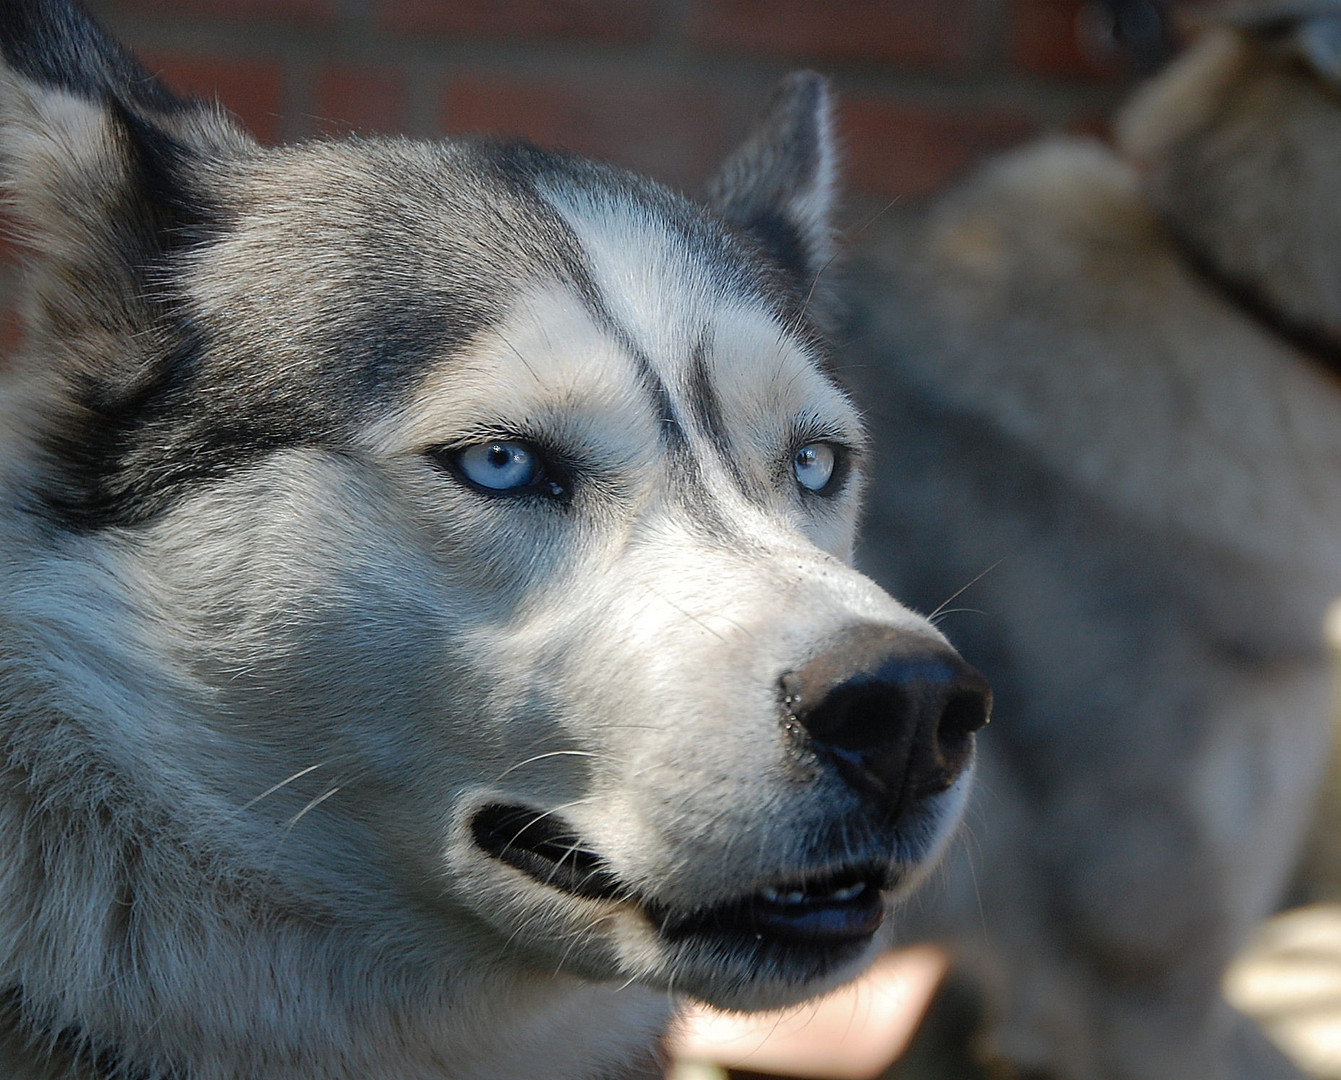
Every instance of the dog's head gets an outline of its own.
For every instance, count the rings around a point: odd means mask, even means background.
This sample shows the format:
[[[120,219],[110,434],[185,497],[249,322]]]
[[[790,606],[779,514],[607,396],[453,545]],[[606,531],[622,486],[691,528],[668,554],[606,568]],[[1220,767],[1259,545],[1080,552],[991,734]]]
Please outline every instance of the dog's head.
[[[26,656],[7,670],[13,763],[41,757],[42,738],[66,740],[62,769],[104,777],[95,794],[68,782],[71,800],[148,800],[200,856],[191,873],[229,873],[231,890],[255,889],[275,917],[293,912],[406,962],[573,970],[595,980],[637,979],[742,1008],[795,1000],[852,973],[869,953],[886,904],[925,872],[955,824],[989,692],[932,627],[848,567],[866,449],[858,414],[830,375],[813,290],[829,256],[833,150],[825,83],[811,74],[788,79],[759,129],[715,180],[707,208],[614,169],[516,144],[358,140],[262,150],[214,109],[174,99],[79,18],[45,2],[5,6],[2,131],[6,186],[38,252],[28,357],[10,386],[10,423],[26,429],[3,465],[14,546],[26,551],[0,619]]]

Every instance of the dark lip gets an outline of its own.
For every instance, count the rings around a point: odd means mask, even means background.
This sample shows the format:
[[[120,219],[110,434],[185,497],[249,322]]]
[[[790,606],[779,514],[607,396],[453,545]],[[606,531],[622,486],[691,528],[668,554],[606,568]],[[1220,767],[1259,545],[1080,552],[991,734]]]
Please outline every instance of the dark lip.
[[[891,887],[888,872],[871,865],[854,865],[777,881],[745,896],[689,912],[643,896],[619,880],[602,857],[583,842],[574,828],[559,816],[519,805],[489,804],[475,812],[470,825],[475,842],[485,853],[518,870],[540,884],[583,899],[629,902],[643,910],[669,942],[697,937],[754,942],[765,940],[795,948],[827,950],[869,941],[884,919],[882,889]]]
[[[518,805],[488,804],[474,814],[470,826],[475,843],[487,854],[517,869],[541,884],[586,899],[622,900],[631,898],[630,890],[622,887],[599,854],[584,846],[579,836],[566,821],[556,815]]]
[[[661,934],[671,941],[692,936],[749,939],[762,937],[794,947],[826,949],[864,942],[874,934],[884,919],[884,902],[881,893],[881,874],[869,867],[850,867],[834,872],[783,881],[736,900],[686,914],[678,914],[648,905],[657,915]]]

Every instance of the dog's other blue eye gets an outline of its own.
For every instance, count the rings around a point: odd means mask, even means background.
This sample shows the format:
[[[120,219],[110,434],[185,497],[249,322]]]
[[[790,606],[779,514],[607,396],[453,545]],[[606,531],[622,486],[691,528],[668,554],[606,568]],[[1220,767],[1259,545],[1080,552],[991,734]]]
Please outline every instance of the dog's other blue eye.
[[[510,491],[534,486],[543,477],[542,459],[531,445],[518,441],[494,441],[465,447],[456,454],[456,465],[468,480],[482,488],[498,491]]]
[[[798,482],[805,488],[813,492],[822,492],[832,483],[837,467],[838,458],[834,445],[826,442],[814,442],[806,445],[797,450],[793,459],[793,471]]]

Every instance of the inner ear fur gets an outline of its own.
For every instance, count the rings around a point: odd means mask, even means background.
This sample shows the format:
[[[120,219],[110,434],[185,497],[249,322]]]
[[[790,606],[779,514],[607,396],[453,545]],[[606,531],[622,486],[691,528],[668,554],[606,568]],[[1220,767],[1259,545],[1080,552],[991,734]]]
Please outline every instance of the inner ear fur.
[[[707,187],[708,202],[727,219],[753,236],[784,271],[793,277],[802,290],[807,292],[834,254],[833,217],[837,179],[837,155],[832,115],[832,96],[826,79],[814,72],[804,71],[790,74],[777,88],[766,112],[746,141],[729,157]]]
[[[152,277],[168,252],[199,237],[210,225],[211,212],[201,184],[202,160],[248,152],[255,145],[219,108],[175,96],[99,28],[81,8],[48,0],[0,0],[0,179],[7,211],[21,237],[31,247],[36,268],[34,316],[73,328],[94,322],[107,329],[135,314],[151,291]]]

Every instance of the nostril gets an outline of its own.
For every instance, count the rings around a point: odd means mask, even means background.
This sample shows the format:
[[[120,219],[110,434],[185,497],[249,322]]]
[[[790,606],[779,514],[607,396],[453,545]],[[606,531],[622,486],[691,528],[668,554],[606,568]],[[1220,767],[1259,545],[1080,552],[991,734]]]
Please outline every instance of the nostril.
[[[947,758],[964,753],[970,744],[972,735],[986,725],[990,718],[991,695],[985,684],[981,687],[960,689],[950,693],[945,703],[937,728],[937,740],[943,756]]]
[[[928,760],[919,767],[916,761],[910,764],[910,781],[919,795],[931,795],[948,788],[965,768],[972,754],[974,733],[986,725],[990,717],[991,695],[986,683],[975,671],[967,667],[957,686],[948,691],[933,733]]]
[[[861,751],[888,742],[891,728],[903,723],[908,706],[898,688],[876,678],[861,676],[852,678],[817,695],[813,704],[807,703],[804,695],[788,695],[793,714],[802,724],[812,739],[853,751]]]

